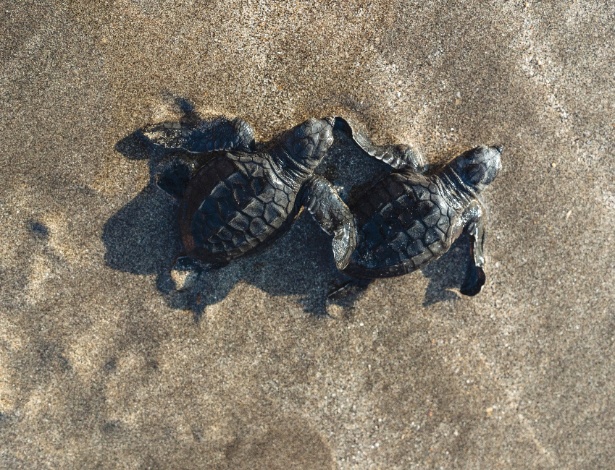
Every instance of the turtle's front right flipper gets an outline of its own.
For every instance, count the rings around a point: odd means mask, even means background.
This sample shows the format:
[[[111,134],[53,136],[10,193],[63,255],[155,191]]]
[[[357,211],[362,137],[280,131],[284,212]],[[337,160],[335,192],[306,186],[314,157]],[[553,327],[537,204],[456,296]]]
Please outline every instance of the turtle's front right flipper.
[[[422,157],[416,153],[408,145],[386,145],[382,146],[376,145],[361,131],[354,125],[344,118],[340,117],[335,117],[335,122],[334,129],[338,130],[346,134],[366,153],[370,156],[385,163],[395,169],[399,170],[404,169],[419,173],[423,173],[426,169],[425,163]]]
[[[241,150],[247,152],[253,150],[255,145],[253,129],[248,123],[238,117],[232,120],[222,117],[210,120],[169,122],[165,122],[144,127],[141,132],[144,137],[155,146],[170,150],[175,149],[197,154],[219,151]]]
[[[314,176],[305,183],[303,190],[303,194],[300,200],[326,233],[333,235],[332,247],[336,265],[339,270],[343,270],[348,264],[351,256],[356,247],[356,229],[353,215],[331,184],[325,179],[319,176]]]
[[[460,290],[462,294],[469,296],[477,295],[481,290],[486,280],[484,269],[485,260],[484,259],[485,221],[486,215],[479,204],[476,204],[470,209],[475,216],[469,223],[465,230],[469,235],[470,239],[471,261],[466,272],[466,278]]]

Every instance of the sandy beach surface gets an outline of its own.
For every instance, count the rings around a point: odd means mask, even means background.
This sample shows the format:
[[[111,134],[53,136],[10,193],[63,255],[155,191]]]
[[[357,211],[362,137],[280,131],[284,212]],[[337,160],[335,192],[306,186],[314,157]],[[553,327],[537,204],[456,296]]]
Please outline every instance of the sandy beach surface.
[[[0,159],[3,179],[0,192],[0,468],[97,468],[328,469],[495,468],[604,469],[615,466],[615,5],[611,2],[348,0],[342,1],[206,0],[96,1],[0,2]],[[484,194],[490,211],[485,288],[472,299],[458,294],[469,246],[462,240],[442,259],[411,275],[375,282],[349,301],[327,306],[327,293],[335,277],[329,237],[305,214],[268,250],[207,274],[197,307],[172,301],[164,287],[165,274],[178,249],[174,202],[152,184],[152,157],[125,140],[143,125],[180,118],[182,100],[203,115],[240,116],[252,124],[262,142],[312,116],[343,115],[357,122],[379,143],[408,143],[434,165],[478,144],[503,144],[503,172]],[[383,168],[351,152],[342,137],[318,170],[346,191],[353,177],[373,178]]]

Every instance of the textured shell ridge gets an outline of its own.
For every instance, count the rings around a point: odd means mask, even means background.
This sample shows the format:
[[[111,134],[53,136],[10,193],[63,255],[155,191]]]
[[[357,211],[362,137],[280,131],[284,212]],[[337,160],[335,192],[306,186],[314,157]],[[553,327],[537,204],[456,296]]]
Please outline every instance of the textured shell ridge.
[[[449,205],[449,198],[443,194],[443,187],[440,181],[416,174],[411,176],[401,173],[392,173],[376,184],[357,201],[353,208],[357,206],[359,238],[360,243],[352,258],[355,268],[369,270],[369,275],[380,276],[398,275],[415,270],[445,252],[450,246],[453,219],[452,215],[457,216],[458,211]]]

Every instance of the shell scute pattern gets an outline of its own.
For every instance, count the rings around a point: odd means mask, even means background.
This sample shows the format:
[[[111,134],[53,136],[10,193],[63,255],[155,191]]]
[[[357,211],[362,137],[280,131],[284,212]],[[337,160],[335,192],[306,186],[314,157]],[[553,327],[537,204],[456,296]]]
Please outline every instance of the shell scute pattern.
[[[441,235],[438,230],[434,228],[429,228],[426,232],[423,239],[426,246],[430,246],[431,245],[440,239]]]
[[[464,230],[469,234],[472,247],[472,266],[461,292],[467,295],[474,295],[479,292],[485,280],[483,250],[485,210],[478,193],[491,183],[501,169],[500,156],[502,149],[498,147],[479,146],[460,155],[447,164],[428,172],[418,159],[403,168],[398,168],[378,181],[371,190],[365,191],[349,205],[357,219],[358,247],[353,254],[345,272],[359,278],[371,278],[397,276],[413,271],[445,253]],[[365,150],[380,155],[386,155],[393,147],[375,147],[363,138],[354,140]]]
[[[270,186],[261,189],[261,191],[255,191],[254,193],[259,200],[263,203],[267,205],[271,205],[271,204],[274,200],[276,189]]]
[[[281,190],[275,190],[274,194],[273,195],[273,202],[283,209],[283,210],[287,210],[291,204],[291,200],[286,192]]]
[[[227,225],[236,231],[240,233],[244,233],[248,229],[250,222],[249,218],[244,214],[238,211],[232,219],[228,221]]]
[[[391,248],[397,252],[404,251],[410,239],[408,235],[401,230],[390,242]]]
[[[333,142],[334,118],[310,119],[284,132],[269,143],[257,144],[251,126],[241,119],[216,118],[204,120],[191,110],[180,122],[163,122],[145,127],[137,133],[156,147],[170,151],[182,150],[184,155],[162,167],[155,177],[158,187],[179,201],[179,225],[183,249],[182,256],[195,258],[214,267],[219,267],[254,249],[264,247],[287,229],[298,214],[301,207],[305,206],[324,231],[333,235],[333,252],[336,265],[340,270],[345,268],[355,247],[354,218],[332,184],[314,172]]]
[[[245,207],[237,208],[251,220],[259,217],[263,215],[264,209],[264,204],[258,199],[252,199]]]
[[[277,219],[281,217],[282,213],[279,207],[274,204],[265,204],[265,207],[263,215],[265,222],[270,225],[274,225]],[[271,202],[269,201],[262,201],[265,202]]]
[[[254,157],[243,154],[241,160],[236,163],[236,167],[239,173],[243,174],[248,180],[259,179],[265,177],[265,172],[269,169],[269,165],[264,162],[266,161],[262,158],[255,159]]]
[[[424,216],[423,219],[426,225],[430,227],[435,226],[440,219],[442,215],[440,208],[434,204],[428,208],[427,212]]]
[[[420,266],[424,264],[432,258],[433,258],[433,253],[429,250],[425,248],[423,248],[421,252],[417,255],[413,257],[412,258],[411,260],[414,266]]]
[[[412,219],[411,214],[404,214],[404,217],[411,221],[411,223],[406,231],[411,240],[416,240],[421,239],[425,235],[426,229],[424,225],[420,220]]]
[[[390,185],[387,188],[388,192],[390,196],[393,200],[396,200],[401,197],[405,196],[405,188],[402,182],[396,181],[397,180],[392,180]]]
[[[261,178],[255,178],[253,179],[249,179],[249,185],[247,189],[246,187],[246,191],[250,192],[253,194],[263,194],[265,191],[265,186],[266,182]],[[275,191],[275,188],[271,188],[271,191]]]
[[[414,193],[417,200],[420,200],[425,201],[430,199],[431,195],[431,194],[428,188],[418,185],[413,187],[411,186],[406,186],[407,190],[409,189],[409,191]]]
[[[357,203],[352,206],[356,211],[360,232],[360,242],[353,258],[360,259],[363,266],[368,269],[386,269],[401,265],[400,270],[406,271],[424,263],[434,255],[431,248],[440,249],[444,246],[449,225],[448,217],[443,217],[449,210],[446,200],[437,193],[433,194],[430,190],[438,191],[438,185],[424,181],[414,182],[406,180],[399,174],[392,174],[389,178],[378,183]]]
[[[267,225],[261,217],[254,217],[250,224],[249,229],[250,234],[257,238],[263,235],[263,233],[268,229]]]
[[[225,226],[220,229],[217,233],[217,237],[223,242],[228,242],[232,240],[233,238],[233,233]]]
[[[268,184],[268,179],[264,177],[259,178],[254,176],[266,174],[267,167],[242,162],[234,165],[232,171],[229,165],[234,163],[225,158],[222,162],[214,162],[201,170],[203,172],[209,171],[211,165],[216,169],[212,172],[214,178],[224,176],[216,182],[198,207],[191,215],[190,232],[193,242],[201,252],[210,252],[215,255],[233,256],[237,253],[242,253],[251,249],[267,238],[271,231],[281,226],[287,214],[284,210],[269,211],[267,223],[263,218],[267,207],[278,192],[284,193]],[[198,173],[189,184],[188,195],[192,193],[191,188],[202,183]]]
[[[451,222],[448,215],[448,212],[443,212],[443,217],[441,217],[438,221],[436,225],[439,230],[444,234],[447,235],[450,228],[450,222]]]

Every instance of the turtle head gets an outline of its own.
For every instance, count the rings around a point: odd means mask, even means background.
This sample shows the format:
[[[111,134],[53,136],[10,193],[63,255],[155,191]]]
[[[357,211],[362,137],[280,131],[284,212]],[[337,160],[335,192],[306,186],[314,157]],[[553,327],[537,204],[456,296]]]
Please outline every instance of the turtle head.
[[[277,142],[277,146],[282,148],[287,155],[294,161],[310,169],[314,169],[318,165],[333,142],[333,119],[319,119],[311,118],[301,124],[283,133]]]
[[[500,156],[502,151],[502,146],[480,146],[465,152],[454,159],[451,166],[464,182],[466,184],[478,192],[482,191],[486,187],[495,179],[501,169],[501,160]]]

